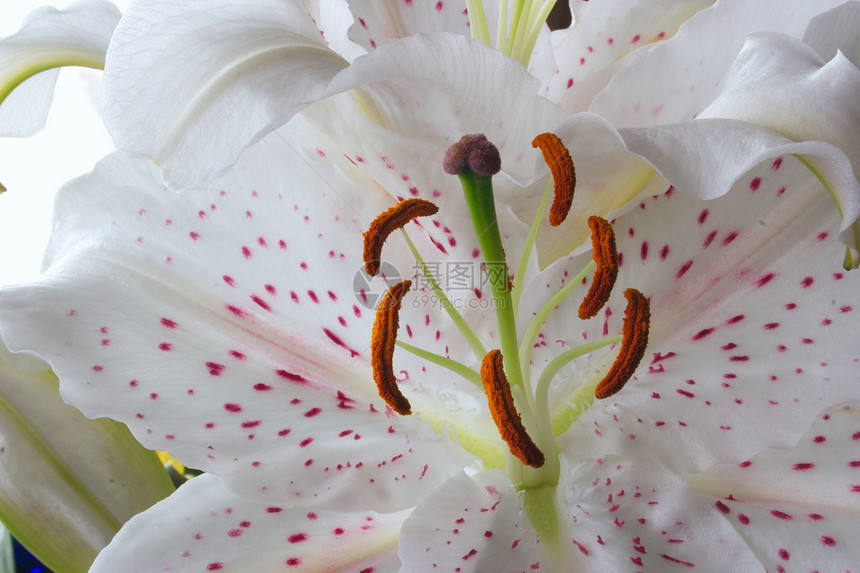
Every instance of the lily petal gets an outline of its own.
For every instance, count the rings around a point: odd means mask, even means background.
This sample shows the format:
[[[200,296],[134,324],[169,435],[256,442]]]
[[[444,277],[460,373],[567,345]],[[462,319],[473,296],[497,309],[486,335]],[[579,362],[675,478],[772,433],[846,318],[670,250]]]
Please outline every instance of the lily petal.
[[[370,0],[349,0],[349,8],[354,17],[354,23],[349,31],[349,37],[370,52],[386,42],[394,39],[403,38],[421,33],[448,32],[470,37],[469,18],[468,14],[463,8],[463,3],[449,2],[381,2]]]
[[[565,563],[576,563],[582,571],[660,571],[673,572],[688,571],[692,568],[708,571],[724,570],[729,562],[735,571],[759,571],[761,567],[756,555],[723,515],[680,478],[646,462],[638,464],[612,457],[585,463],[579,457],[563,455],[562,475],[558,490],[561,506],[568,515]],[[578,438],[571,434],[567,444]]]
[[[537,95],[540,83],[517,63],[481,42],[453,34],[417,35],[388,42],[367,56],[356,61],[333,80],[327,92],[333,95],[361,85],[372,105],[362,111],[375,122],[398,134],[409,136],[435,146],[441,155],[465,133],[483,133],[499,148],[505,173],[524,183],[534,178],[534,162],[530,143],[535,134],[552,129],[565,117],[559,108]],[[438,173],[438,163],[421,165]]]
[[[367,571],[394,573],[400,567],[396,552],[398,530],[405,516],[404,512],[389,514],[357,513],[337,513],[257,503],[235,494],[216,476],[205,474],[187,482],[169,498],[129,521],[93,564],[92,572],[137,571],[143,567],[153,571],[180,570],[215,571],[329,571],[336,573]]]
[[[855,66],[860,67],[860,38],[856,33],[857,27],[860,23],[860,3],[852,1],[843,4],[814,18],[807,28],[803,38],[804,43],[814,48],[824,60],[831,60],[839,51],[852,62]]]
[[[108,44],[121,15],[114,3],[103,0],[85,0],[74,3],[63,11],[47,6],[35,10],[28,15],[18,32],[0,41],[0,128],[0,136],[29,137],[43,128],[47,117],[59,68],[66,66],[81,66],[102,69]]]
[[[106,123],[121,149],[153,158],[162,168],[170,186],[182,188],[210,181],[233,163],[243,149],[316,100],[351,90],[356,102],[351,105],[378,123],[440,147],[440,154],[464,133],[496,131],[529,135],[520,141],[508,142],[509,137],[494,137],[509,173],[520,180],[533,177],[533,160],[523,161],[533,134],[546,131],[561,121],[562,111],[536,95],[540,84],[514,61],[478,41],[448,33],[391,40],[339,73],[348,63],[322,44],[318,31],[302,8],[277,3],[278,22],[288,22],[290,29],[255,29],[265,13],[271,21],[271,7],[265,2],[215,10],[180,17],[175,6],[161,10],[157,2],[134,4],[124,18],[110,49],[103,83]],[[177,58],[201,60],[191,78],[178,66],[158,66],[161,57],[177,51]],[[142,38],[164,48],[139,52]],[[219,48],[200,53],[211,42]]]
[[[112,538],[126,520],[172,493],[174,488],[155,454],[142,448],[123,425],[108,419],[90,420],[60,399],[57,379],[45,363],[32,359],[23,364],[20,356],[9,355],[0,342],[0,458],[0,517],[18,539],[45,564],[59,571],[86,570],[97,554]]]
[[[524,509],[522,495],[515,490],[506,474],[500,471],[485,472],[469,477],[465,474],[454,476],[420,504],[404,523],[401,535],[400,554],[404,573],[432,570],[471,573],[487,571],[558,571],[563,570],[608,571],[644,570],[685,571],[692,566],[717,569],[729,559],[744,571],[754,571],[761,566],[744,539],[717,509],[680,478],[660,471],[649,465],[639,465],[616,458],[593,460],[562,454],[562,477],[550,501],[559,517],[556,539],[538,538]]]
[[[537,94],[539,83],[518,63],[478,41],[451,34],[436,34],[389,41],[367,56],[357,60],[334,80],[329,90],[333,93],[358,85],[363,87],[323,100],[307,108],[282,131],[285,138],[311,161],[335,162],[348,177],[353,173],[388,193],[393,198],[420,197],[441,206],[439,219],[424,225],[437,246],[437,256],[455,261],[471,261],[480,255],[458,179],[444,174],[439,167],[448,147],[465,133],[483,133],[499,148],[506,177],[495,178],[500,203],[536,206],[532,196],[542,193],[545,179],[535,185],[536,173],[546,175],[545,165],[537,172],[534,164],[540,155],[530,148],[534,134],[552,130],[564,118],[561,110]],[[512,220],[510,243],[514,258],[527,232],[527,226]],[[506,210],[500,207],[500,217],[510,217]]]
[[[643,456],[683,472],[700,471],[715,463],[743,461],[763,447],[791,447],[825,406],[857,399],[858,351],[844,333],[853,331],[853,317],[860,305],[856,277],[840,268],[843,250],[837,238],[838,218],[828,197],[816,190],[817,183],[795,158],[785,157],[757,167],[725,196],[703,204],[675,192],[645,201],[615,222],[621,268],[618,283],[635,287],[650,296],[652,321],[647,364],[643,363],[632,382],[610,400],[593,405],[576,424],[584,439],[584,452],[610,452],[635,460]],[[548,347],[550,351],[619,332],[624,301],[614,293],[604,314]],[[555,403],[563,403],[565,384],[576,385],[599,375],[613,353],[605,350],[570,367]],[[559,265],[551,284],[563,280],[565,270],[586,264],[581,260]],[[564,312],[547,324],[545,333],[564,330]],[[551,280],[534,280],[539,289]]]
[[[367,51],[349,38],[349,29],[355,21],[348,5],[348,0],[301,0],[312,20],[316,25],[327,45],[345,59],[350,62]]]
[[[569,28],[552,32],[551,37],[556,67],[555,74],[548,83],[546,96],[570,113],[586,110],[596,94],[603,89],[629,54],[652,43],[671,38],[681,25],[694,14],[711,4],[711,0],[627,0],[623,2],[572,2],[573,22]]]
[[[722,1],[693,15],[671,39],[655,45],[652,49],[634,52],[617,72],[604,90],[596,96],[589,110],[607,118],[617,127],[641,127],[690,120],[708,106],[719,93],[723,78],[751,32],[778,32],[801,39],[808,24],[815,16],[843,3],[843,0],[829,0],[818,2],[783,2],[779,0],[763,0],[758,2]],[[648,90],[630,88],[648,85]]]
[[[860,184],[857,177],[857,126],[860,115],[856,96],[860,72],[841,55],[827,54],[833,58],[827,63],[799,40],[805,24],[831,4],[776,5],[769,2],[745,3],[722,2],[693,16],[674,37],[647,50],[634,50],[588,110],[601,116],[602,121],[579,113],[556,130],[569,147],[580,175],[572,216],[583,221],[592,213],[609,213],[598,207],[615,207],[614,216],[630,208],[636,192],[642,198],[662,191],[670,185],[682,192],[710,199],[725,193],[737,179],[756,163],[788,153],[801,154],[820,178],[843,215],[842,240],[856,255],[860,241],[855,223],[860,213]],[[582,246],[584,223],[551,230],[547,224],[537,238],[542,267]],[[829,26],[839,13],[818,15],[817,26]],[[791,35],[761,33],[745,37],[747,33],[770,29]],[[850,51],[853,40],[849,34],[840,35]],[[742,120],[748,123],[718,122],[715,118]],[[530,220],[527,208],[516,212],[525,220]],[[712,122],[703,125],[693,118],[711,118]],[[827,118],[823,126],[809,118]],[[644,163],[628,156],[623,150],[637,155]],[[664,77],[669,68],[678,72]]]
[[[860,121],[860,104],[856,96],[860,89],[860,70],[839,52],[827,63],[810,47],[800,41],[787,36],[775,34],[754,34],[749,37],[726,77],[720,95],[700,114],[699,118],[722,117],[743,120],[769,129],[794,141],[818,140],[831,143],[848,154],[856,176],[860,171],[860,134],[856,128]]]
[[[701,120],[643,129],[623,130],[625,148],[648,160],[678,190],[704,198],[714,198],[730,189],[757,164],[788,154],[803,156],[821,177],[826,190],[832,194],[832,198],[819,187],[817,192],[829,198],[835,213],[841,216],[840,235],[844,244],[856,250],[860,245],[854,226],[860,216],[860,181],[856,178],[851,159],[840,147],[822,141],[805,141],[797,142],[753,124],[722,119]],[[731,146],[719,142],[737,142]]]
[[[849,569],[860,561],[860,550],[851,534],[860,522],[860,410],[855,404],[831,408],[822,414],[794,447],[784,450],[768,449],[739,464],[721,464],[702,473],[685,476],[688,482],[698,491],[708,496],[715,507],[729,519],[754,550],[768,570],[791,567],[806,570],[833,571]]]
[[[349,37],[362,46],[369,52],[388,41],[420,34],[451,33],[472,38],[468,11],[463,2],[377,2],[365,0],[350,0],[349,6],[355,18],[355,22],[349,31]],[[539,35],[528,66],[528,71],[541,80],[544,86],[556,69],[548,27],[544,26]],[[481,2],[488,27],[490,45],[497,46],[497,24],[500,1]]]
[[[341,241],[338,236],[359,236],[364,224],[353,209],[275,137],[259,145],[221,181],[221,191],[175,195],[160,186],[155,166],[117,154],[104,160],[92,175],[74,181],[60,194],[57,210],[64,215],[49,249],[50,270],[39,283],[2,292],[3,330],[17,347],[37,348],[63,379],[65,398],[93,416],[109,416],[124,421],[147,446],[170,452],[186,465],[220,474],[237,492],[264,500],[323,507],[400,509],[474,459],[415,418],[393,417],[377,395],[370,373],[369,354],[372,313],[360,306],[351,285],[361,262],[360,241]],[[344,194],[350,186],[331,178],[328,182]],[[312,228],[324,230],[309,239],[305,233]],[[373,203],[366,194],[354,205]],[[361,494],[352,485],[362,482]]]
[[[854,228],[860,214],[860,185],[847,152],[853,149],[851,140],[842,148],[826,141],[796,141],[755,124],[729,119],[703,119],[643,128],[616,128],[603,118],[586,112],[569,118],[556,131],[568,146],[577,168],[577,188],[570,221],[584,221],[592,213],[622,214],[635,207],[634,197],[646,197],[664,191],[670,186],[681,192],[708,199],[719,197],[730,189],[756,165],[789,154],[801,155],[814,167],[833,196],[831,204],[835,213],[843,215],[840,230],[842,242],[853,249],[857,248],[858,237]],[[539,255],[543,266],[581,246],[587,237],[585,225],[578,222],[552,229],[545,223],[538,240]],[[530,205],[524,203],[518,212],[520,219],[527,220]],[[819,182],[819,193],[828,196]],[[811,174],[798,173],[800,177],[811,178]]]
[[[102,84],[105,122],[119,149],[152,158],[163,168],[165,178],[173,187],[184,188],[213,181],[232,165],[245,148],[287,121],[293,114],[321,96],[330,79],[348,63],[327,46],[304,8],[296,1],[256,0],[239,3],[225,0],[205,4],[180,4],[167,0],[148,0],[131,4],[110,45]],[[193,66],[168,65],[170,61],[193,62]]]
[[[506,475],[500,469],[470,477],[463,473],[456,475],[443,484],[417,507],[403,525],[399,552],[403,563],[402,573],[417,573],[431,570],[472,572],[487,571],[522,571],[537,570],[540,566],[537,538],[527,518],[523,513],[520,497]]]

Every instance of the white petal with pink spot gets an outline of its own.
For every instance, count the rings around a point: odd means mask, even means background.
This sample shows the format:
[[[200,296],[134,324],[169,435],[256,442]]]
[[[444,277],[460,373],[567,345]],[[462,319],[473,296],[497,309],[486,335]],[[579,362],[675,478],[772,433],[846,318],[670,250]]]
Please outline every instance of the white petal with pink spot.
[[[838,239],[839,217],[831,200],[797,160],[787,157],[763,164],[741,179],[729,194],[715,201],[697,202],[674,191],[642,202],[635,210],[615,221],[621,267],[618,283],[639,288],[650,297],[652,318],[648,353],[632,381],[619,394],[590,408],[579,420],[584,452],[618,453],[633,459],[657,460],[681,472],[702,470],[714,463],[745,460],[763,446],[792,446],[824,407],[858,398],[857,376],[860,371],[860,351],[847,334],[854,331],[860,296],[856,275],[841,268],[844,250]],[[624,303],[616,293],[600,316],[572,328],[564,316],[575,311],[567,305],[551,316],[543,331],[545,344],[535,350],[535,361],[544,361],[563,348],[618,331]],[[575,384],[601,374],[607,350],[570,366],[557,388],[556,399],[563,405]],[[548,292],[547,285],[559,285],[568,271],[584,265],[583,259],[560,263],[532,283],[533,292]]]
[[[338,513],[257,503],[236,495],[218,478],[212,475],[203,475],[184,484],[174,495],[130,520],[107,548],[100,554],[90,571],[110,573],[118,571],[185,572],[219,572],[224,573],[258,571],[357,573],[395,573],[401,565],[396,553],[399,528],[406,514]]]
[[[860,562],[860,551],[854,534],[860,515],[860,410],[856,404],[830,408],[820,416],[794,447],[787,449],[767,449],[740,463],[715,466],[702,473],[686,476],[693,487],[711,498],[711,503],[734,525],[769,571],[784,573],[797,570],[822,572],[850,570]]]
[[[124,421],[147,447],[170,450],[187,465],[217,473],[243,494],[280,503],[393,510],[403,508],[471,460],[453,443],[440,437],[415,417],[395,417],[378,396],[369,371],[368,354],[372,310],[361,305],[351,287],[361,262],[356,240],[365,221],[350,205],[373,205],[373,195],[351,202],[337,195],[284,146],[260,144],[253,159],[243,160],[215,193],[195,192],[178,196],[160,187],[154,167],[118,155],[107,158],[93,175],[69,184],[57,203],[63,215],[50,248],[51,271],[37,285],[4,293],[4,328],[21,328],[8,338],[30,348],[48,327],[53,341],[39,348],[63,380],[65,398],[92,416],[110,416]],[[33,315],[19,314],[32,296],[40,301]],[[131,181],[118,195],[116,181]]]

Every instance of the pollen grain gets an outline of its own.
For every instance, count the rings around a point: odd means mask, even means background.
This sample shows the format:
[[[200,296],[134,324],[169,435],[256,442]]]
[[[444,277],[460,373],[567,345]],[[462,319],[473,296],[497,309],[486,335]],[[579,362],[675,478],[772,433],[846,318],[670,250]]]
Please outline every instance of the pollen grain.
[[[622,345],[619,353],[607,374],[595,388],[594,394],[597,399],[605,399],[620,391],[632,376],[644,355],[648,343],[650,316],[650,306],[646,297],[638,290],[630,288],[623,293],[628,302],[623,322],[622,333]]]
[[[378,306],[372,331],[371,350],[371,366],[380,397],[398,414],[407,415],[411,413],[411,407],[409,402],[399,390],[393,368],[393,356],[399,323],[399,315],[402,299],[411,287],[411,281],[405,280],[391,287],[385,295]]]
[[[480,374],[488,400],[491,415],[502,437],[508,445],[511,453],[527,465],[537,468],[543,466],[545,459],[544,455],[529,436],[515,407],[513,398],[508,381],[503,369],[503,356],[500,350],[496,349],[487,353],[482,362]]]
[[[575,168],[569,152],[557,135],[550,133],[541,133],[532,140],[532,146],[541,150],[545,162],[549,168],[554,182],[554,196],[549,215],[549,221],[552,226],[558,226],[565,220],[571,208],[576,182]]]
[[[379,271],[382,248],[389,235],[393,232],[403,227],[411,220],[417,217],[433,215],[438,212],[438,207],[431,202],[417,198],[410,198],[398,203],[377,216],[370,225],[367,231],[363,233],[364,243],[363,259],[366,273],[371,276],[375,276]]]
[[[592,245],[592,257],[597,266],[589,290],[580,305],[578,312],[579,318],[583,320],[593,318],[607,302],[614,286],[618,273],[618,259],[614,231],[612,227],[605,219],[592,215],[587,221],[592,231],[591,235]]]

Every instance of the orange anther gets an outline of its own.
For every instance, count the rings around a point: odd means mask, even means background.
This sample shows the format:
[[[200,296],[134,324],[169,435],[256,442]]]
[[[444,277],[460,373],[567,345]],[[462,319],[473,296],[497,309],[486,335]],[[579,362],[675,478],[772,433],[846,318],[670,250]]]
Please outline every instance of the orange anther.
[[[487,353],[482,362],[480,374],[488,400],[491,415],[502,437],[508,445],[511,453],[527,465],[537,468],[541,467],[545,460],[544,455],[531,439],[522,423],[521,418],[515,407],[510,387],[503,368],[503,357],[500,351],[496,349]]]
[[[554,198],[550,210],[549,221],[552,226],[557,226],[565,220],[571,207],[576,181],[574,165],[568,150],[557,136],[551,133],[543,133],[534,138],[532,146],[540,149],[553,177],[554,185]]]
[[[402,300],[411,287],[411,281],[405,280],[390,288],[378,306],[372,331],[371,350],[371,363],[374,379],[377,385],[379,395],[393,410],[402,415],[407,415],[411,413],[411,405],[399,390],[393,368],[393,355],[399,323],[399,312]]]
[[[375,218],[368,229],[363,235],[364,241],[364,250],[363,257],[366,273],[371,276],[375,276],[379,271],[380,261],[383,244],[391,233],[398,229],[403,227],[411,220],[417,217],[433,215],[438,212],[438,206],[428,201],[417,198],[410,198],[398,203]]]
[[[597,266],[590,287],[579,308],[578,313],[579,318],[585,320],[595,316],[608,300],[615,283],[618,273],[618,258],[616,248],[614,231],[611,225],[601,217],[592,216],[587,220],[592,232],[591,236],[592,244],[592,257]]]
[[[599,399],[604,399],[618,392],[632,376],[644,355],[648,342],[650,314],[650,306],[648,301],[642,293],[635,289],[626,289],[624,295],[628,302],[623,322],[622,335],[622,345],[618,356],[608,372],[595,389],[594,396]]]

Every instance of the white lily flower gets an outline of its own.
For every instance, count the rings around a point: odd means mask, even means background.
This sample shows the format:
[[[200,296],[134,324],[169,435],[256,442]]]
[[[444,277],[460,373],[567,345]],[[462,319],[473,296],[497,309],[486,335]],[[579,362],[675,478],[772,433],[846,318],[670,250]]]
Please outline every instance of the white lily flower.
[[[0,40],[0,124],[0,136],[23,137],[32,135],[44,127],[59,69],[66,66],[81,66],[101,69],[111,36],[120,18],[119,10],[113,3],[103,0],[84,0],[72,4],[63,11],[47,6],[35,10],[28,15],[17,33]]]
[[[587,287],[571,274],[588,265],[589,255],[561,259],[540,274],[530,269],[520,305],[518,339],[524,379],[538,401],[514,399],[548,463],[538,470],[522,465],[499,436],[483,391],[472,384],[478,358],[426,288],[402,304],[394,363],[399,387],[415,414],[399,416],[378,396],[371,365],[372,312],[354,281],[361,256],[358,238],[372,216],[389,205],[386,191],[356,183],[322,157],[311,167],[293,154],[276,134],[253,147],[214,189],[176,195],[162,187],[157,167],[116,154],[60,193],[47,275],[32,285],[2,290],[2,333],[15,348],[35,351],[50,361],[62,380],[67,399],[91,416],[108,415],[126,423],[145,446],[168,450],[183,462],[214,474],[188,483],[169,499],[132,520],[97,560],[94,571],[133,569],[144,563],[156,569],[231,570],[278,568],[313,571],[542,570],[576,567],[586,570],[723,569],[727,554],[741,571],[775,567],[787,559],[824,570],[851,566],[860,556],[849,538],[857,518],[852,464],[860,456],[855,415],[823,408],[860,398],[855,382],[860,358],[850,340],[859,299],[853,276],[839,267],[838,215],[805,166],[790,156],[758,166],[722,198],[703,202],[674,192],[647,201],[616,220],[621,283],[649,294],[652,320],[647,357],[620,393],[594,404],[591,392],[612,363],[624,302],[617,291],[596,318],[584,322],[573,319],[567,300],[551,300],[545,324],[525,327],[568,282],[579,300]],[[484,252],[451,201],[423,226],[409,225],[418,249],[430,262],[466,264],[441,252],[424,229],[444,226],[464,247]],[[496,300],[487,288],[449,293],[478,342],[497,348],[505,328],[478,301]],[[498,221],[512,257],[527,244],[527,229],[503,209]],[[384,254],[398,269],[412,269],[409,251],[392,238]],[[595,344],[574,363],[556,357],[583,342]],[[749,466],[755,479],[785,474],[785,487],[744,479]],[[830,484],[822,498],[817,475]],[[821,434],[827,447],[811,447]]]
[[[89,568],[99,551],[105,547],[128,519],[171,494],[175,488],[154,453],[144,450],[122,424],[109,419],[87,420],[79,411],[63,402],[58,393],[58,380],[45,363],[32,357],[10,355],[0,343],[0,518],[10,530],[33,554],[57,572],[83,571]]]
[[[47,275],[32,285],[2,290],[0,331],[17,350],[31,350],[50,361],[63,381],[66,398],[89,415],[121,419],[143,443],[211,473],[130,522],[94,565],[97,572],[149,567],[200,570],[282,568],[307,571],[546,570],[724,570],[727,556],[739,571],[800,564],[821,570],[848,568],[860,558],[849,534],[857,519],[852,465],[859,457],[852,409],[824,409],[860,399],[855,383],[860,359],[850,340],[859,289],[839,265],[860,209],[855,171],[856,67],[818,41],[816,15],[837,3],[800,3],[764,24],[740,3],[722,2],[680,24],[701,2],[665,12],[619,49],[597,50],[592,71],[568,83],[545,73],[546,47],[562,45],[536,36],[535,67],[521,45],[519,61],[464,35],[463,15],[443,1],[418,18],[399,2],[391,13],[357,2],[350,41],[344,3],[221,2],[203,9],[150,0],[133,5],[111,42],[104,85],[109,123],[120,147],[154,159],[159,165],[115,154],[61,192]],[[500,237],[515,268],[512,300],[481,284],[448,295],[462,313],[444,313],[440,290],[426,284],[393,315],[372,319],[371,284],[358,281],[359,236],[394,197],[431,199],[441,209],[422,226],[408,224],[427,263],[477,269],[493,249],[476,236],[461,189],[439,170],[440,153],[462,133],[484,132],[500,149],[504,176],[496,178]],[[628,360],[630,384],[608,399],[594,403],[594,390],[626,347],[646,348],[622,323],[623,298],[615,291],[597,317],[579,323],[556,292],[584,295],[589,255],[580,255],[590,214],[616,215],[621,284],[638,288],[650,298],[651,330],[646,360]],[[581,184],[567,222],[550,232],[537,216],[548,173],[529,146],[533,135],[555,128],[571,149]],[[634,89],[651,88],[634,70],[669,62],[684,90],[647,92],[671,112],[624,103]],[[522,428],[498,421],[497,390],[500,367],[478,376],[485,349],[500,347]],[[809,104],[808,117],[782,127],[770,110],[748,106],[783,85],[782,113]],[[718,74],[687,83],[685,60],[713,53]],[[391,238],[384,254],[405,277],[415,270],[412,251]],[[375,362],[396,333],[395,382],[380,384]],[[750,72],[761,48],[773,50],[780,75],[763,80]],[[572,116],[567,94],[584,83],[590,112]],[[514,452],[511,435],[531,436],[544,461]],[[696,31],[711,30],[730,38],[724,50],[705,50]],[[828,98],[817,104],[793,89],[819,80]],[[161,174],[174,186],[197,188],[178,197],[161,187]],[[822,16],[825,22],[857,12],[850,4]],[[459,34],[411,35],[425,25]],[[816,116],[828,117],[827,129],[809,129]],[[837,493],[820,496],[818,475]],[[774,475],[784,475],[785,487],[769,487]],[[577,361],[567,352],[585,342]],[[779,67],[800,53],[798,66]]]

